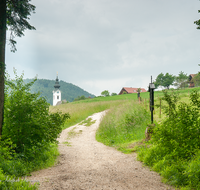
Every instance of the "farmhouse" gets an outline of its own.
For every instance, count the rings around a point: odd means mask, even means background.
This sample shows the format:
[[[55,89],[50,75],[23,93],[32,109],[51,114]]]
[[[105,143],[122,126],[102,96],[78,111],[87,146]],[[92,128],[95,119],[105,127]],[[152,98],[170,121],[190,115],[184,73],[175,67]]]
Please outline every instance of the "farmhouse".
[[[193,78],[197,75],[195,74],[190,74],[189,77],[189,85],[190,83],[189,87],[195,87],[194,81]]]
[[[119,94],[120,95],[125,93],[129,94],[133,93],[137,93],[138,88],[127,87],[123,87]],[[148,92],[143,88],[139,88],[142,90],[139,92]]]

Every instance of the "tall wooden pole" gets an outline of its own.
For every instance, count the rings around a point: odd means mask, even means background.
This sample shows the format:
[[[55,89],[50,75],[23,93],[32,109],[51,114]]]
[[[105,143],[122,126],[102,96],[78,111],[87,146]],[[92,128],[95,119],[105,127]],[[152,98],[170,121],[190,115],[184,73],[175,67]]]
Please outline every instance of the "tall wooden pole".
[[[0,0],[0,138],[2,134],[3,121],[4,111],[4,91],[5,69],[5,52],[6,34],[6,0]]]

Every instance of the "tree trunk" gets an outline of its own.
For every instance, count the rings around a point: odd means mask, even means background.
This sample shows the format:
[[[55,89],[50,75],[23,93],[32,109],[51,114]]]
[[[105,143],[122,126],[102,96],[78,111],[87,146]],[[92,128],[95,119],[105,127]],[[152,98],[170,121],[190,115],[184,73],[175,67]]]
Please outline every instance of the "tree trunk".
[[[0,138],[2,134],[3,121],[4,113],[4,89],[5,69],[5,52],[6,34],[6,0],[0,0]]]

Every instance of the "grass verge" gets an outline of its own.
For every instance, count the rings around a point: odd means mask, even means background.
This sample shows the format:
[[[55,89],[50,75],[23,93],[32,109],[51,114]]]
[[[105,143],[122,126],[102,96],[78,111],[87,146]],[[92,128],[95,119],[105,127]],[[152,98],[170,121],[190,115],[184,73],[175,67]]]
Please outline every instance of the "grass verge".
[[[17,154],[13,152],[11,148],[3,146],[0,146],[0,189],[10,189],[29,190],[38,189],[38,184],[32,185],[28,182],[27,181],[20,178],[20,177],[28,175],[30,175],[30,172],[50,167],[54,165],[59,154],[57,146],[59,145],[55,144],[51,144],[45,147],[44,147],[39,150],[34,150],[34,147],[28,156],[29,157],[29,161],[21,154]]]
[[[136,102],[133,103],[133,101],[129,101],[125,103],[111,108],[103,118],[97,131],[96,136],[97,141],[104,143],[104,144],[109,146],[113,146],[117,148],[121,151],[125,153],[129,153],[133,151],[134,151],[134,147],[131,147],[132,144],[137,141],[144,139],[145,135],[145,132],[147,125],[150,121],[150,116],[146,109]]]

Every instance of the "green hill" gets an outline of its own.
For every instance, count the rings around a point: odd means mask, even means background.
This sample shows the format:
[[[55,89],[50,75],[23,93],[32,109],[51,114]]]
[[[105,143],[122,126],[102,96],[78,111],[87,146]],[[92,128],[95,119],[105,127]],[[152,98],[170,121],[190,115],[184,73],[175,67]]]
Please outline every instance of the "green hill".
[[[65,82],[61,80],[60,82],[59,80],[60,87],[62,100],[66,100],[70,102],[71,102],[76,98],[79,96],[91,97],[91,98],[95,97],[94,95],[89,93],[85,91],[79,87],[70,83]],[[48,103],[50,103],[52,106],[53,100],[53,95],[52,91],[54,90],[55,80],[41,79],[37,79],[37,80],[33,85],[31,88],[31,92],[34,93],[39,91],[41,92],[41,96],[45,97]],[[27,83],[32,81],[34,79],[24,79],[24,82]]]

